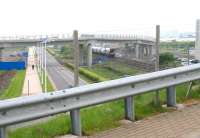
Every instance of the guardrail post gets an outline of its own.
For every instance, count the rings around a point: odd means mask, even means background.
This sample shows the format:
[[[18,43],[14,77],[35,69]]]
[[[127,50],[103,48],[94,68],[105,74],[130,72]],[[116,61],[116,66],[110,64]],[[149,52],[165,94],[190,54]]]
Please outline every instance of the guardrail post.
[[[7,128],[4,127],[0,128],[0,138],[7,138],[6,129]]]
[[[172,106],[176,106],[176,90],[175,86],[171,86],[167,88],[167,105],[168,107]]]
[[[135,120],[135,116],[133,108],[134,108],[133,105],[134,107],[133,103],[134,105],[133,101],[133,97],[132,96],[128,96],[130,97],[127,97],[124,99],[125,103],[125,117],[127,120],[134,121]]]
[[[81,124],[80,113],[80,109],[75,109],[71,111],[70,110],[71,123],[71,127],[72,131],[71,129],[73,135],[81,136],[82,135],[81,128]]]

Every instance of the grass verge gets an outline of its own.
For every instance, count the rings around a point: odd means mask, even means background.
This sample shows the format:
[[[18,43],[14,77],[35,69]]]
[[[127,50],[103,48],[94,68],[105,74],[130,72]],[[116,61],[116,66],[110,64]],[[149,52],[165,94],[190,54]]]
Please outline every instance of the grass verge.
[[[54,90],[54,88],[50,80],[49,81],[48,73],[47,75],[47,92],[55,91]],[[40,81],[41,86],[43,91],[45,91],[45,87],[43,83],[42,85],[42,81],[39,73],[38,71],[38,74]],[[43,80],[45,80],[45,76],[43,74]],[[44,69],[43,72],[44,74]]]
[[[21,95],[23,87],[25,76],[25,70],[18,70],[20,71],[16,71],[16,73],[14,77],[12,78],[10,83],[8,87],[8,88],[3,91],[2,95],[0,95],[0,99],[7,99],[17,97]]]

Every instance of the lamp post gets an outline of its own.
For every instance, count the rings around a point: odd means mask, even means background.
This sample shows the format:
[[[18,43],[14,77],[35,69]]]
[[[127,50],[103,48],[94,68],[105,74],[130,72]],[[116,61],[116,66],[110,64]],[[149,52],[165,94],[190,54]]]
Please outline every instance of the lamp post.
[[[47,53],[46,49],[47,45],[47,37],[44,43],[45,51],[44,52],[45,56],[44,54],[45,60],[45,71],[44,69],[45,73],[45,77],[44,75],[45,79],[44,81],[45,85],[45,92],[47,92],[47,61],[46,63],[47,59],[46,54]]]
[[[41,77],[42,87],[44,83],[44,70],[43,72],[44,68],[44,52],[43,41],[41,44],[41,52],[42,50],[41,55]]]

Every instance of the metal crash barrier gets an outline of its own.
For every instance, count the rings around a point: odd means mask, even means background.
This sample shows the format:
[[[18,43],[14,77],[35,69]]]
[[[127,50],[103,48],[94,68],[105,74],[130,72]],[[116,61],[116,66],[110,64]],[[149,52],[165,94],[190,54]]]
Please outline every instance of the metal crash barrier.
[[[28,121],[37,119],[53,115],[70,111],[73,111],[71,115],[72,129],[72,134],[81,135],[80,110],[82,108],[95,105],[100,104],[111,101],[124,98],[125,106],[125,115],[126,119],[134,121],[134,112],[133,103],[134,101],[133,96],[144,93],[151,92],[158,89],[167,88],[167,106],[176,106],[176,93],[175,89],[176,85],[194,80],[200,79],[200,64],[195,65],[181,67],[150,73],[114,80],[102,82],[78,87],[49,93],[44,93],[37,95],[31,96],[27,96],[5,100],[0,101],[0,138],[6,138],[6,127],[10,125]]]

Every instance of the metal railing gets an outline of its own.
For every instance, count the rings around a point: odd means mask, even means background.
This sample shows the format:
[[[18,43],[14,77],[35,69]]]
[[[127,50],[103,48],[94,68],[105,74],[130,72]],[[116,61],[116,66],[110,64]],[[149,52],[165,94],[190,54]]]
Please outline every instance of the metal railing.
[[[102,82],[78,87],[59,91],[48,93],[43,93],[38,95],[32,96],[26,96],[12,99],[4,100],[0,101],[0,127],[1,129],[0,138],[5,138],[5,128],[10,125],[28,121],[37,119],[51,115],[53,115],[70,111],[72,126],[72,134],[81,135],[80,113],[80,109],[89,106],[91,106],[111,101],[124,98],[125,100],[125,115],[126,119],[130,120],[134,120],[134,111],[133,96],[144,93],[163,88],[167,88],[167,106],[176,106],[176,95],[175,86],[182,83],[200,79],[200,64],[195,65],[181,67],[150,73],[114,80]]]
[[[79,40],[143,40],[150,41],[154,42],[156,40],[153,37],[147,36],[132,35],[128,34],[95,34],[82,34],[79,36]],[[41,41],[39,40],[47,38],[51,40],[73,40],[72,35],[70,34],[54,34],[50,35],[38,35],[30,36],[32,35],[15,36],[4,36],[0,37],[0,41],[5,42],[26,41]]]

